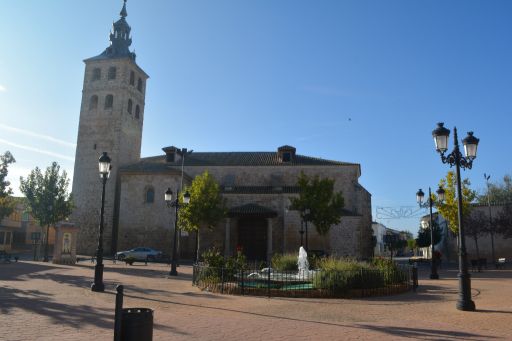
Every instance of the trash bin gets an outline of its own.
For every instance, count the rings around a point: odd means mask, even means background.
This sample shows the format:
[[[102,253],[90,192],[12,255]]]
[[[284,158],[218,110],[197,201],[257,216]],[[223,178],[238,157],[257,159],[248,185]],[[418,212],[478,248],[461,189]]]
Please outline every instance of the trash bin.
[[[124,308],[122,311],[121,334],[121,341],[152,341],[153,331],[153,310],[146,308]]]

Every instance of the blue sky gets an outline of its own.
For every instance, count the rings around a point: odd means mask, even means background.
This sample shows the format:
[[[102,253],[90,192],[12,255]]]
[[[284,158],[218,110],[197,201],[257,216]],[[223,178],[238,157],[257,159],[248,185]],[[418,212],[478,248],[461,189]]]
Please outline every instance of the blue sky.
[[[471,129],[481,140],[478,157],[472,170],[463,172],[477,190],[484,190],[483,172],[490,174],[495,181],[511,171],[509,130],[512,125],[512,1],[338,1],[268,0],[252,1],[230,0],[128,0],[127,9],[138,64],[150,75],[147,89],[142,156],[159,155],[163,146],[174,145],[200,151],[271,151],[284,144],[296,146],[297,153],[362,164],[360,181],[372,194],[373,213],[378,206],[414,206],[416,189],[436,185],[450,168],[442,164],[434,148],[431,133],[437,121],[444,121],[450,129],[456,124],[462,137]],[[100,54],[108,45],[108,35],[112,22],[118,19],[122,2],[117,0],[53,1],[26,0],[16,1],[0,0],[0,149],[10,150],[18,161],[11,169],[11,179],[17,193],[18,179],[36,166],[45,167],[55,160],[71,175],[78,124],[84,66],[82,60]],[[417,219],[381,221],[391,227],[416,232],[419,225]]]

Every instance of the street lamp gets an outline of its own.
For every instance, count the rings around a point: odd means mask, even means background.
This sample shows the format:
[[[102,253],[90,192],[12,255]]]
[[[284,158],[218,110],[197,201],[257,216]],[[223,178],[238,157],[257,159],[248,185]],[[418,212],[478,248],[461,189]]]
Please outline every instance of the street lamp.
[[[432,209],[435,204],[432,199],[431,189],[429,186],[429,197],[428,201],[423,203],[424,198],[424,194],[421,188],[416,194],[416,198],[420,208],[425,208],[429,207],[430,210],[429,221],[431,237],[431,270],[430,279],[439,279],[439,275],[438,275],[434,257],[434,235],[433,230],[434,230]],[[444,200],[445,190],[440,186],[436,192],[441,203]]]
[[[305,226],[305,248],[307,252],[309,250],[308,245],[308,222],[310,215],[310,210],[311,209],[307,208],[303,210],[301,215],[302,221],[302,222]],[[302,230],[302,224],[301,226],[301,232],[300,230],[301,236],[301,246],[303,245],[302,241],[302,237],[304,233],[304,230]]]
[[[101,201],[100,220],[99,231],[98,244],[96,254],[96,261],[94,278],[94,282],[91,287],[91,290],[97,292],[104,292],[103,273],[103,239],[104,217],[105,190],[105,186],[110,174],[111,168],[110,161],[111,163],[111,158],[107,154],[107,152],[103,152],[99,159],[99,170],[100,176],[102,180],[102,192]]]
[[[491,237],[491,243],[492,255],[493,263],[496,265],[495,251],[494,244],[494,238],[495,228],[493,227],[492,214],[491,204],[490,197],[490,185],[489,183],[490,175],[484,173],[484,177],[486,181],[487,189],[487,200],[489,212],[489,229]]]
[[[463,221],[462,202],[462,188],[461,183],[460,168],[466,169],[471,169],[473,161],[476,157],[479,139],[473,136],[473,132],[468,132],[468,134],[462,141],[464,148],[465,158],[460,151],[456,126],[454,129],[454,149],[449,155],[444,155],[448,148],[448,138],[450,133],[449,129],[445,128],[443,123],[438,123],[438,126],[432,133],[437,151],[440,153],[442,162],[456,167],[457,194],[458,198],[459,256],[459,296],[456,307],[460,310],[471,311],[475,311],[475,304],[471,299],[471,283],[468,271],[467,259]]]
[[[178,220],[179,216],[178,213],[181,206],[179,202],[179,189],[177,192],[176,199],[173,200],[173,194],[172,189],[168,188],[164,196],[168,208],[174,207],[175,209],[174,231],[173,244],[172,256],[171,263],[171,269],[169,275],[174,276],[178,276],[177,269],[177,251],[176,253],[177,246],[177,242]],[[188,191],[183,195],[183,204],[188,204],[190,201],[190,195]]]

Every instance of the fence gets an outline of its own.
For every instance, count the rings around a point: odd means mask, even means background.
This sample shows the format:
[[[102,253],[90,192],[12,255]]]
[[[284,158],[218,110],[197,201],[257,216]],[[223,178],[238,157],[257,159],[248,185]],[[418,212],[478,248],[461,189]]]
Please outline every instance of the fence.
[[[362,268],[357,270],[335,271],[314,270],[308,271],[272,271],[267,268],[262,270],[254,269],[215,268],[203,265],[193,265],[193,284],[203,290],[225,294],[277,297],[288,297],[349,298],[390,295],[404,292],[413,288],[412,267],[407,265],[398,265],[392,268],[382,269],[370,269]]]

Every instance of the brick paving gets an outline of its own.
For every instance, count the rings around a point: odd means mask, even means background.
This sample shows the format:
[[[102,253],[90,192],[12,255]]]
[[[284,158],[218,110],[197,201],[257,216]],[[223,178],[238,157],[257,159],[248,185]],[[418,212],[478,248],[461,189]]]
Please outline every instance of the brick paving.
[[[129,266],[107,262],[105,268],[106,293],[95,293],[90,291],[94,265],[86,261],[75,266],[66,266],[27,261],[0,265],[0,340],[113,340],[115,284],[125,284],[125,307],[141,307],[154,309],[154,340],[393,340],[410,339],[433,340],[512,340],[512,270],[490,270],[472,274],[472,293],[478,312],[462,312],[455,309],[458,283],[455,269],[440,271],[441,280],[435,281],[427,279],[428,268],[420,268],[420,286],[418,291],[392,296],[362,299],[305,299],[228,296],[200,291],[191,285],[191,266],[180,266],[178,278],[167,278],[168,265],[158,264]]]

